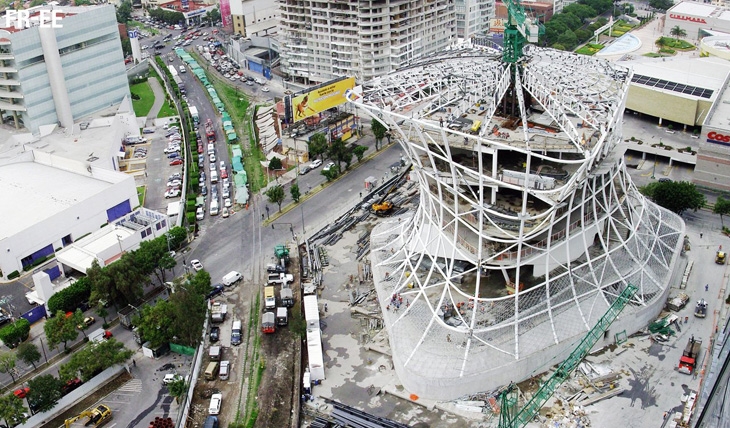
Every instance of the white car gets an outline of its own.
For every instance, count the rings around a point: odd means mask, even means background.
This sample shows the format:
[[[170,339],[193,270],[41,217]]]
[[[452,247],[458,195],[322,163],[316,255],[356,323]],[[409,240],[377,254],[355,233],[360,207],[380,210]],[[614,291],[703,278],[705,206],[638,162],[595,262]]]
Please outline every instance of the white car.
[[[225,198],[224,203],[224,207],[226,208],[230,208],[232,205],[231,199],[229,198]]]
[[[323,171],[329,171],[333,166],[334,168],[335,164],[334,162],[330,162],[323,166]]]
[[[212,415],[218,415],[220,412],[222,401],[222,394],[218,393],[219,394],[213,394],[211,397],[209,408],[209,414]]]
[[[169,146],[163,150],[165,154],[170,154],[175,152],[179,152],[180,150],[180,146]]]
[[[229,211],[229,209],[224,207],[222,211],[222,217],[224,218],[228,218],[230,214]]]
[[[254,81],[256,83],[260,85],[264,85],[264,81],[263,80],[259,78],[255,78]]]
[[[182,380],[183,378],[181,375],[173,373],[167,373],[163,379],[163,384],[166,385],[179,380]]]
[[[202,207],[198,207],[196,211],[196,220],[198,220],[199,221],[204,219],[204,212],[205,212]]]
[[[314,169],[322,165],[322,160],[318,159],[317,159],[313,161],[309,164],[309,167],[312,169]]]
[[[261,88],[261,91],[264,92],[268,92],[271,90],[266,86],[265,86]]]
[[[190,261],[191,265],[195,271],[199,271],[203,269],[203,266],[201,262],[197,259],[194,259]]]
[[[171,198],[178,197],[180,194],[180,190],[178,189],[171,189],[165,192],[165,198]]]
[[[216,161],[216,157],[214,153],[210,153],[209,155],[211,164],[213,164],[214,165]]]

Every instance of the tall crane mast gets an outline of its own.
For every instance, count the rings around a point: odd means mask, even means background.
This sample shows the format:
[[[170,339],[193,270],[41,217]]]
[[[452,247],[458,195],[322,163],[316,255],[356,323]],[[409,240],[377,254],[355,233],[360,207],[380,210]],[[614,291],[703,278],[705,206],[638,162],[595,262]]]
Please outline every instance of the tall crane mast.
[[[531,421],[540,409],[544,405],[554,392],[578,366],[583,359],[597,342],[601,338],[638,290],[636,286],[628,284],[602,317],[598,320],[594,327],[588,332],[566,360],[565,359],[553,374],[521,409],[516,410],[517,398],[517,388],[513,382],[501,395],[501,407],[499,428],[521,428]]]
[[[539,35],[544,34],[544,27],[538,24],[533,23],[531,19],[526,16],[525,11],[521,3],[517,0],[506,0],[508,12],[508,21],[504,31],[503,56],[503,61],[509,63],[517,63],[522,56],[522,50],[526,42],[531,43],[537,43]]]

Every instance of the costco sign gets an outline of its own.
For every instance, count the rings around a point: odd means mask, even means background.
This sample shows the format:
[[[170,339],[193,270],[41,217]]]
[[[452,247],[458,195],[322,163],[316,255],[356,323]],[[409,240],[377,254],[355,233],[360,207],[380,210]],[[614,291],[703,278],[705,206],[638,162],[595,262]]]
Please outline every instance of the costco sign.
[[[714,131],[712,131],[708,133],[707,138],[707,142],[717,144],[728,146],[730,146],[730,135],[725,135],[718,133]]]

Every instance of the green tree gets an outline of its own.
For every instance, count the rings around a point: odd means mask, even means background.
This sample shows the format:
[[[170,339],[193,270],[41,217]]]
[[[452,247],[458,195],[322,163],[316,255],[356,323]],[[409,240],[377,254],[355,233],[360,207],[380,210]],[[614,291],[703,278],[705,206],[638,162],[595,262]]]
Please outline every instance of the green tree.
[[[56,312],[55,316],[47,320],[44,325],[44,331],[48,341],[49,347],[54,348],[59,344],[63,343],[65,351],[67,348],[67,341],[76,339],[78,336],[78,331],[74,322],[73,316],[67,317],[65,313],[60,310]]]
[[[89,328],[84,322],[84,317],[85,319],[84,313],[79,309],[77,309],[73,314],[71,318],[73,320],[73,324],[81,331],[85,339],[87,337],[85,331],[85,330]]]
[[[184,396],[187,392],[188,386],[185,381],[185,379],[177,379],[167,385],[168,390],[170,395],[175,399],[177,403],[180,403],[180,398]]]
[[[121,364],[128,360],[134,353],[130,350],[125,348],[124,345],[113,338],[99,342],[93,342],[72,354],[68,362],[60,367],[59,374],[61,379],[72,379],[79,376],[83,381],[87,381],[100,372],[110,367],[115,364]]]
[[[337,163],[338,169],[341,170],[340,163],[344,162],[346,165],[345,169],[348,169],[350,164],[352,160],[352,150],[339,138],[332,140],[332,141],[328,150],[328,157]]]
[[[117,17],[117,22],[124,24],[130,21],[132,13],[132,8],[131,1],[125,0],[117,7],[116,15]]]
[[[200,334],[206,317],[207,309],[207,305],[205,297],[210,289],[211,283],[209,274],[205,271],[201,271],[191,277],[189,282],[186,287],[180,287],[180,291],[171,295],[169,300],[172,306],[173,315],[172,328],[175,332],[173,339],[177,343],[187,346],[195,347],[200,340]]]
[[[6,373],[10,375],[14,384],[16,380],[15,375],[17,374],[15,369],[16,365],[16,354],[9,352],[0,352],[0,373]]]
[[[0,396],[0,416],[5,422],[7,426],[12,426],[11,422],[19,422],[24,423],[26,419],[24,415],[26,409],[21,399],[12,394],[9,394]]]
[[[59,310],[66,312],[73,311],[83,302],[89,301],[91,290],[91,283],[87,277],[82,277],[71,285],[63,290],[56,293],[48,300],[48,305],[49,313],[54,313]]]
[[[105,308],[103,304],[99,303],[100,304],[97,304],[95,312],[99,316],[104,320],[104,324],[108,324],[106,318],[109,314],[108,310]]]
[[[123,305],[139,300],[143,294],[143,287],[144,283],[149,281],[149,278],[143,275],[140,269],[136,266],[133,253],[124,253],[120,259],[106,267],[113,282],[118,297],[115,301]]]
[[[290,188],[290,193],[292,198],[295,203],[298,203],[300,199],[301,195],[300,190],[298,184],[294,183]]]
[[[670,35],[675,36],[675,37],[679,42],[679,38],[685,38],[687,34],[686,30],[682,29],[678,24],[670,29]]]
[[[30,330],[30,324],[28,320],[20,318],[14,322],[3,327],[0,331],[0,338],[8,347],[13,348],[17,346],[22,342],[28,338]]]
[[[130,55],[132,54],[131,41],[129,38],[125,38],[121,40],[121,47],[122,45],[123,54],[125,58]]]
[[[207,12],[206,15],[206,19],[210,24],[214,24],[216,22],[221,21],[221,16],[220,11],[218,7],[217,7],[212,10]]]
[[[265,194],[268,198],[269,202],[278,204],[279,212],[281,211],[281,205],[285,197],[285,194],[282,185],[275,185],[266,190]]]
[[[358,145],[352,149],[352,153],[357,157],[358,162],[362,162],[364,155],[368,148],[367,146]]]
[[[587,5],[578,3],[573,3],[564,7],[562,11],[564,13],[569,13],[573,15],[578,17],[582,21],[597,16],[596,11],[591,7]]]
[[[577,37],[573,31],[567,30],[559,37],[557,42],[565,47],[569,50],[573,49],[577,44]]]
[[[112,302],[116,303],[119,296],[109,271],[105,268],[100,267],[97,260],[93,259],[91,266],[87,270],[86,277],[90,283],[91,288],[90,301],[95,304],[100,301]]]
[[[375,143],[376,151],[380,151],[380,145],[388,129],[385,125],[378,120],[373,118],[371,122],[371,129],[375,138]]]
[[[175,260],[168,251],[167,235],[148,241],[142,241],[139,248],[133,252],[135,263],[137,267],[141,270],[142,275],[154,274],[160,283],[166,282],[166,271],[173,268],[177,264]]]
[[[310,139],[308,145],[308,149],[310,158],[315,159],[319,156],[327,152],[327,146],[328,148],[327,140],[325,135],[321,133],[314,133]]]
[[[283,166],[281,160],[277,157],[273,157],[269,162],[268,168],[270,171],[274,171],[281,170]]]
[[[30,342],[26,342],[19,345],[17,349],[17,358],[24,362],[26,364],[32,365],[34,370],[37,368],[36,364],[41,358],[41,354],[36,345]]]
[[[669,182],[654,182],[639,189],[642,193],[651,198],[654,202],[663,207],[678,214],[680,214],[688,209],[696,210],[701,208],[706,204],[706,199],[704,195],[698,191],[693,183],[683,181],[679,182],[671,181]]]
[[[713,213],[720,215],[721,219],[721,223],[724,228],[724,224],[723,217],[725,215],[730,214],[730,200],[725,200],[723,197],[719,196],[716,201],[713,208]]]
[[[321,172],[322,175],[326,177],[327,181],[329,182],[333,180],[340,174],[339,167],[336,163],[328,170],[327,171],[323,170]]]
[[[146,341],[149,341],[152,349],[170,341],[175,334],[173,327],[173,309],[170,302],[165,300],[159,300],[154,306],[144,305],[141,309],[139,317],[132,323],[139,329],[139,333],[144,337]]]
[[[170,242],[170,248],[173,250],[177,250],[181,248],[187,241],[187,232],[185,228],[177,226],[179,227],[174,227],[168,231],[167,235],[169,236]]]
[[[61,391],[62,382],[51,374],[48,374],[35,377],[27,382],[30,390],[27,396],[28,404],[33,403],[32,408],[35,408],[35,412],[44,412],[53,408],[62,396]]]
[[[668,10],[670,8],[675,4],[672,0],[649,0],[649,4],[652,8],[657,9],[664,11]]]

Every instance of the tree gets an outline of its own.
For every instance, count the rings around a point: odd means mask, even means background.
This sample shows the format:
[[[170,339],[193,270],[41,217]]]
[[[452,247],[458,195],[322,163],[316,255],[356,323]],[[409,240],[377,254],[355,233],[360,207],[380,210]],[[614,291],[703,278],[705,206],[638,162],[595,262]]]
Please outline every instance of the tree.
[[[689,182],[684,181],[678,182],[671,181],[669,182],[654,182],[639,189],[642,193],[649,197],[657,204],[678,214],[688,209],[696,210],[702,208],[706,202],[705,196],[697,190],[694,184]]]
[[[62,395],[61,390],[62,382],[51,374],[48,374],[35,377],[27,382],[30,389],[27,395],[27,399],[33,412],[43,412],[52,409],[58,402]]]
[[[577,38],[575,34],[572,30],[568,30],[558,37],[557,43],[563,45],[569,50],[573,49],[577,44]]]
[[[358,160],[358,162],[362,162],[363,157],[368,148],[367,146],[358,145],[352,149],[352,153],[355,155]]]
[[[67,348],[67,341],[76,339],[78,336],[78,331],[75,326],[73,316],[67,317],[63,311],[58,311],[54,317],[47,320],[44,325],[44,331],[48,341],[49,347],[54,348],[59,344],[63,343],[65,351]]]
[[[16,368],[16,354],[9,352],[0,352],[0,373],[6,373],[10,375],[14,383],[16,380],[15,376],[16,374],[15,366]]]
[[[115,364],[121,364],[128,360],[134,353],[130,350],[125,348],[124,345],[113,338],[99,342],[93,342],[73,353],[67,363],[62,365],[59,370],[59,375],[62,380],[72,379],[79,376],[83,381],[87,381],[100,372],[110,367]]]
[[[675,3],[671,0],[650,0],[649,3],[650,7],[660,10],[665,11],[672,7]]]
[[[84,321],[85,317],[83,311],[82,313],[81,309],[77,309],[73,314],[71,318],[73,322],[73,323],[82,333],[85,339],[87,336],[84,331],[90,327],[86,325]]]
[[[380,151],[380,144],[386,133],[388,129],[385,125],[378,120],[373,118],[371,122],[371,129],[374,135],[375,139],[375,143],[376,151]]]
[[[133,252],[136,265],[140,268],[142,275],[154,274],[160,283],[166,282],[166,271],[175,267],[177,263],[168,250],[167,235],[148,241],[142,241],[139,248]]]
[[[180,378],[175,380],[167,385],[170,396],[174,397],[177,403],[180,403],[180,398],[186,394],[188,389],[186,384],[185,379]]]
[[[300,199],[301,195],[300,190],[298,184],[294,183],[290,188],[290,192],[291,196],[295,203],[298,203]]]
[[[670,35],[675,36],[675,37],[679,42],[679,38],[684,38],[687,34],[687,32],[678,25],[676,25],[670,29]]]
[[[279,213],[281,210],[281,205],[285,197],[285,194],[282,185],[276,185],[269,188],[265,193],[271,203],[276,203],[279,208]]]
[[[332,141],[328,150],[328,157],[333,160],[337,162],[338,169],[341,170],[340,163],[343,162],[347,165],[345,169],[348,169],[350,164],[352,160],[352,150],[348,147],[345,144],[340,138],[337,138]]]
[[[117,22],[125,24],[131,19],[132,12],[132,8],[131,1],[125,0],[117,8],[116,14],[117,18]]]
[[[154,306],[144,305],[141,309],[140,314],[133,323],[139,329],[139,333],[146,341],[150,342],[151,347],[155,348],[170,341],[175,334],[173,327],[173,311],[169,301],[163,300],[159,300]]]
[[[308,148],[309,154],[311,158],[316,159],[318,156],[327,152],[327,140],[325,135],[321,133],[316,133],[312,135],[309,141]]]
[[[200,333],[205,321],[207,310],[206,295],[210,289],[211,283],[210,275],[204,271],[200,271],[191,277],[186,287],[180,287],[180,291],[171,295],[169,300],[172,306],[173,314],[173,328],[176,337],[172,338],[175,342],[183,345],[192,347],[197,346],[200,340]]]
[[[30,329],[30,324],[28,320],[21,318],[13,322],[0,329],[0,338],[8,347],[13,348],[28,338]]]
[[[99,303],[98,302],[96,309],[96,314],[101,317],[104,321],[104,324],[108,324],[106,318],[109,314],[108,310],[105,308],[103,304]]]
[[[177,226],[179,227],[174,227],[168,231],[167,236],[169,236],[170,244],[170,248],[173,250],[177,250],[181,248],[187,241],[187,232],[185,228]]]
[[[100,301],[112,302],[116,302],[119,296],[117,291],[114,285],[108,269],[100,267],[97,260],[93,259],[91,266],[86,270],[86,279],[90,282],[91,290],[89,300],[95,304]]]
[[[129,38],[125,38],[121,40],[121,44],[123,52],[123,54],[125,58],[130,55],[132,54],[131,40]]]
[[[268,169],[271,171],[281,170],[283,166],[281,160],[277,157],[273,157],[269,162]]]
[[[0,396],[0,416],[5,422],[7,426],[13,425],[9,422],[25,422],[26,418],[24,415],[26,409],[21,399],[12,394],[9,394]]]
[[[340,173],[338,165],[334,164],[328,171],[323,170],[322,169],[321,174],[326,177],[327,181],[329,182],[335,179],[339,174]]]
[[[64,312],[74,311],[82,302],[86,302],[89,300],[91,292],[91,283],[87,277],[82,277],[71,285],[63,290],[56,293],[48,300],[48,305],[49,313],[54,313],[61,309]]]
[[[221,16],[220,11],[218,7],[217,7],[212,10],[207,12],[206,15],[206,20],[210,23],[212,24],[216,22],[221,21]]]
[[[27,342],[28,343],[23,343],[18,346],[16,357],[26,364],[32,365],[34,370],[37,368],[35,363],[41,360],[41,354],[35,344]]]
[[[106,267],[113,282],[116,291],[117,297],[115,301],[123,305],[136,301],[142,297],[143,293],[143,283],[149,281],[149,278],[144,276],[139,268],[135,263],[135,256],[131,253],[124,253],[121,258],[112,264]]]
[[[724,228],[723,215],[730,214],[730,200],[726,200],[720,196],[719,196],[716,201],[713,208],[713,213],[720,215],[721,219],[721,223]]]

